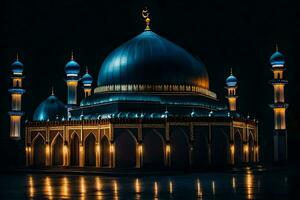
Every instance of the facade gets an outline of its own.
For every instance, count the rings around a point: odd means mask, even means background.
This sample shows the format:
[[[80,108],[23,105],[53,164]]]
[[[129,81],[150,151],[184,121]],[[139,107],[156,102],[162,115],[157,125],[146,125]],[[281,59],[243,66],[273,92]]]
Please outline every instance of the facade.
[[[144,15],[146,22],[146,30],[110,53],[104,61],[99,72],[97,87],[93,88],[93,79],[87,71],[80,79],[80,66],[75,60],[73,55],[65,67],[68,95],[67,106],[55,96],[54,92],[37,107],[32,120],[26,123],[25,137],[26,161],[26,166],[76,166],[81,167],[92,166],[102,168],[197,168],[215,166],[238,165],[246,163],[254,163],[259,161],[258,131],[257,121],[248,117],[242,117],[236,110],[237,91],[237,79],[232,72],[226,80],[227,97],[229,107],[218,99],[216,94],[209,87],[209,78],[204,64],[180,47],[155,33],[150,30],[150,20],[148,15]],[[77,93],[78,82],[82,83],[85,96],[78,106]]]

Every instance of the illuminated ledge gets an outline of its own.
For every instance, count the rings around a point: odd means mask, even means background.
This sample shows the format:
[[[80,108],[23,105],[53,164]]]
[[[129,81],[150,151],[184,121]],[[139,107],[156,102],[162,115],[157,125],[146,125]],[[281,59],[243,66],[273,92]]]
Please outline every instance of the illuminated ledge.
[[[11,116],[23,116],[24,114],[24,112],[20,111],[11,111],[7,113]]]
[[[289,105],[287,103],[283,103],[279,102],[278,103],[270,104],[269,106],[272,108],[288,108]]]
[[[217,97],[215,93],[211,91],[201,87],[188,85],[149,85],[135,84],[131,84],[129,85],[126,84],[122,85],[112,85],[100,86],[96,88],[95,88],[94,92],[96,93],[111,92],[164,92],[185,93],[189,92],[188,93],[192,92],[193,93],[197,93],[216,99]]]
[[[13,88],[8,90],[9,93],[20,94],[24,94],[26,90],[21,88]]]
[[[269,83],[273,85],[278,84],[288,84],[288,81],[287,80],[279,79],[272,79],[274,80],[270,80]]]

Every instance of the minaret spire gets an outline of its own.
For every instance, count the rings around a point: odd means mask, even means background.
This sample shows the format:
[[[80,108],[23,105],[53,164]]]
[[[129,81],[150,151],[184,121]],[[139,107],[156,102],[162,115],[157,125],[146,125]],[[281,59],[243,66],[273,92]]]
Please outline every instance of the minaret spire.
[[[74,60],[74,52],[72,48],[71,53],[71,60]]]
[[[278,44],[277,42],[276,44],[276,52],[278,52],[279,51]]]
[[[227,93],[228,93],[226,97],[228,99],[229,111],[235,112],[236,110],[236,102],[238,97],[236,93],[237,87],[237,78],[233,75],[233,71],[231,67],[230,70],[230,75],[226,80],[226,85]]]
[[[19,61],[19,54],[20,53],[16,52],[16,60]]]
[[[150,23],[151,19],[149,18],[150,14],[150,13],[147,7],[144,7],[146,8],[142,10],[142,16],[145,20],[146,26],[145,31],[150,31],[151,30],[150,27]]]
[[[54,91],[54,87],[52,85],[51,90],[51,96],[54,96],[55,95]]]

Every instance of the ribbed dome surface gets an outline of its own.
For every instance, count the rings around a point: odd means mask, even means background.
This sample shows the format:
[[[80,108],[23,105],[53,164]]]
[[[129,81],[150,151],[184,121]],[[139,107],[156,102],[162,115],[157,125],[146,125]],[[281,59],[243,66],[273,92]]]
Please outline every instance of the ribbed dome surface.
[[[233,75],[231,74],[226,80],[226,82],[227,86],[231,87],[232,86],[236,86],[237,84],[237,78]]]
[[[68,74],[79,74],[80,70],[80,65],[74,60],[70,60],[65,66],[65,72]]]
[[[41,103],[39,105],[35,111],[33,117],[33,121],[46,121],[48,120],[53,121],[57,119],[57,117],[60,121],[63,117],[66,118],[67,116],[67,112],[65,106],[56,96],[52,95],[45,100]]]
[[[153,84],[157,85],[161,84],[188,85],[198,86],[209,90],[209,78],[205,67],[203,63],[195,58],[182,48],[160,36],[151,31],[145,31],[119,47],[112,52],[104,61],[101,67],[98,77],[98,86],[125,84]]]

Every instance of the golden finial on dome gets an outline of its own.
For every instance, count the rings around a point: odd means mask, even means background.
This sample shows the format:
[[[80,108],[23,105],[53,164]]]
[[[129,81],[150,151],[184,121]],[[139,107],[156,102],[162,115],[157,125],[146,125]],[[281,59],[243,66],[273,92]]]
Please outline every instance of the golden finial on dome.
[[[276,51],[277,53],[279,48],[278,47],[278,43],[276,43]]]
[[[17,51],[16,56],[16,60],[19,61],[19,53]]]
[[[74,60],[74,53],[72,48],[71,53],[71,60]]]
[[[145,31],[147,31],[151,30],[149,24],[150,26],[150,21],[151,21],[149,17],[150,13],[147,7],[144,7],[146,8],[142,10],[142,16],[145,20],[146,26]]]
[[[231,66],[230,70],[230,74],[233,75],[233,70]]]
[[[51,90],[51,95],[54,96],[54,87],[52,85]]]

